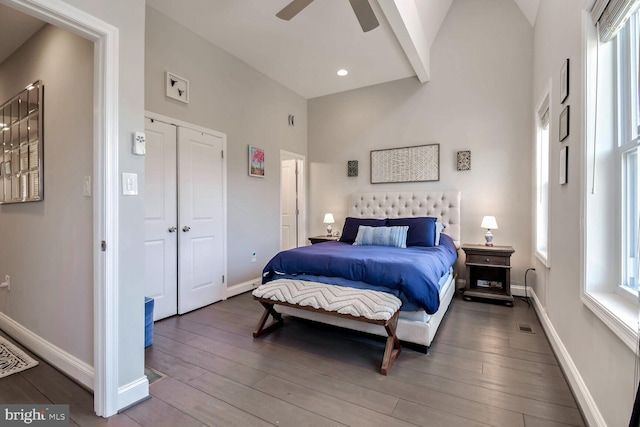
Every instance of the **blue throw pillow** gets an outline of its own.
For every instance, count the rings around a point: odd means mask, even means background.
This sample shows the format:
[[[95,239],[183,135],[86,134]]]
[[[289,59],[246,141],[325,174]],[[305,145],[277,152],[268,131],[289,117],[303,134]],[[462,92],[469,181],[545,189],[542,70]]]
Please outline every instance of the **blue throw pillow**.
[[[407,232],[409,228],[408,226],[387,227],[380,227],[360,226],[355,240],[353,245],[365,246],[369,245],[390,246],[401,248],[406,248]]]
[[[358,231],[359,226],[363,226],[382,227],[386,225],[386,219],[362,218],[347,217],[339,241],[344,243],[353,244],[356,238]]]
[[[408,226],[409,228],[407,236],[407,246],[419,246],[430,247],[436,245],[436,223],[437,219],[434,217],[414,217],[410,218],[391,218],[387,220],[387,226]]]

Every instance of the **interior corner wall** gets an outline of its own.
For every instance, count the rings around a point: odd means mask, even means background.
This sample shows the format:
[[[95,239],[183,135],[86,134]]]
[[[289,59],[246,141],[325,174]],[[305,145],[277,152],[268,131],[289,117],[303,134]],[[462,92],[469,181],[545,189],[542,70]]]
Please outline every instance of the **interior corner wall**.
[[[44,201],[0,205],[0,276],[11,276],[11,291],[0,290],[0,311],[26,329],[93,367],[93,268],[92,247],[93,219],[92,198],[82,196],[83,177],[93,175],[93,43],[64,30],[47,24],[0,65],[0,101],[7,101],[31,83],[41,79],[44,87],[43,126],[44,180]]]
[[[494,243],[514,246],[512,283],[522,283],[531,261],[531,169],[530,143],[533,124],[531,90],[533,29],[512,0],[454,0],[431,49],[431,80],[424,85],[411,78],[309,100],[309,157],[310,163],[309,234],[320,234],[324,228],[322,221],[324,212],[333,212],[339,230],[347,213],[347,200],[350,193],[364,191],[404,191],[458,189],[462,194],[461,215],[463,243],[482,243],[485,231],[480,226],[483,215],[495,215],[500,229],[494,231]],[[438,182],[370,184],[370,150],[440,143],[440,178]],[[463,150],[471,150],[471,171],[456,171],[456,153]],[[359,160],[359,177],[347,177],[347,160]]]
[[[634,371],[636,361],[633,352],[581,302],[581,223],[583,219],[581,211],[581,171],[584,155],[583,113],[584,109],[583,79],[582,14],[585,0],[541,0],[534,33],[533,97],[539,97],[548,81],[552,81],[550,104],[551,117],[550,132],[550,225],[549,256],[550,270],[531,257],[536,266],[535,295],[542,296],[541,302],[549,319],[586,385],[598,412],[609,426],[628,425],[637,382]],[[570,58],[569,96],[564,104],[560,104],[560,70],[566,58]],[[558,137],[559,114],[566,105],[570,105],[570,133],[566,140],[560,144]],[[568,183],[560,186],[558,169],[560,150],[563,146],[569,146]]]
[[[145,95],[145,108],[150,111],[227,134],[227,205],[228,227],[227,235],[228,287],[259,278],[264,266],[280,249],[280,149],[307,156],[307,101],[303,98],[182,26],[151,7],[146,7]],[[189,104],[165,97],[165,74],[167,70],[190,81]],[[248,176],[248,145],[255,145],[265,150],[265,178],[257,178]],[[295,126],[288,126],[288,114],[295,115]],[[255,263],[251,261],[253,251],[257,254]]]

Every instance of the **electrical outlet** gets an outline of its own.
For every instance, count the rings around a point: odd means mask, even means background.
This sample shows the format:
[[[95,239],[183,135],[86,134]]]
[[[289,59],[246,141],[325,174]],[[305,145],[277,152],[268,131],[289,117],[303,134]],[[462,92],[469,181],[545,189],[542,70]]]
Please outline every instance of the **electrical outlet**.
[[[252,263],[256,262],[257,258],[256,256],[256,252],[253,252],[251,257],[251,261]]]
[[[8,291],[10,291],[10,276],[8,275],[5,276],[5,281],[1,283],[0,284],[0,288],[7,288]]]

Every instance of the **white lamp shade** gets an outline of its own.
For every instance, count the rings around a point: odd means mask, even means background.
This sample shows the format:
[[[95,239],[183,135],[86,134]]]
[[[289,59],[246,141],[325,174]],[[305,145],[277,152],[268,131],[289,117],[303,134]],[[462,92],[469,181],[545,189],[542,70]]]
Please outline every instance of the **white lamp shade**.
[[[323,223],[327,224],[331,224],[335,223],[334,217],[333,217],[332,213],[325,213]]]
[[[481,224],[481,228],[488,229],[498,229],[498,227],[496,219],[494,216],[484,216]]]

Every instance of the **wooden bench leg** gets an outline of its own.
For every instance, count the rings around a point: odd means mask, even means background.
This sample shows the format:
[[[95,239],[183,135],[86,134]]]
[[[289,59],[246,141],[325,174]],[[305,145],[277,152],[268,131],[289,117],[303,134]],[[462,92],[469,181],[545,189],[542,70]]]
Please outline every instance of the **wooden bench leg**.
[[[381,368],[381,373],[386,376],[397,359],[401,352],[401,346],[396,334],[399,312],[396,312],[386,325],[384,326],[388,334],[383,360]]]
[[[274,304],[264,302],[260,301],[261,305],[265,308],[264,312],[256,327],[255,331],[253,333],[253,337],[257,338],[270,332],[274,329],[283,325],[284,321],[280,313],[277,312],[274,308]],[[265,327],[267,321],[270,314],[274,319],[269,325]]]

